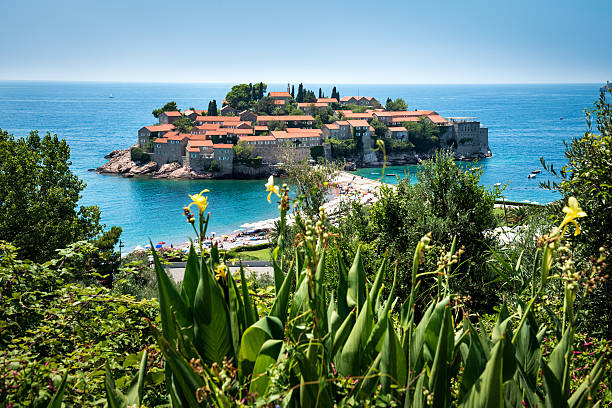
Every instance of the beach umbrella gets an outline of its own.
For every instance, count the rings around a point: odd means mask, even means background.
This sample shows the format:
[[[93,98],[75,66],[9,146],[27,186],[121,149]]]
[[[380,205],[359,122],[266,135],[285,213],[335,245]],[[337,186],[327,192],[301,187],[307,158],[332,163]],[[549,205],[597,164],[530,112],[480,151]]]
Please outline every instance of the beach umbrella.
[[[162,245],[160,244],[158,244],[154,247],[157,249],[163,248],[162,247]]]
[[[142,246],[138,245],[134,248],[134,251],[139,251],[144,249]]]
[[[221,236],[224,238],[228,238],[230,236],[226,235]]]
[[[162,241],[163,242],[158,242],[159,245],[163,245],[166,244],[166,243]]]
[[[151,245],[148,244],[143,247],[146,249],[151,249]]]

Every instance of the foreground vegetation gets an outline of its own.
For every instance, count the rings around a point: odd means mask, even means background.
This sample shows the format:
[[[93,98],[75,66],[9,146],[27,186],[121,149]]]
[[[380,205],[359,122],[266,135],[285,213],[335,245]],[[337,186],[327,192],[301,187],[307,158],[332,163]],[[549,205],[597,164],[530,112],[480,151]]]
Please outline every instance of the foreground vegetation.
[[[183,281],[178,285],[168,277],[162,263],[180,254],[152,252],[154,269],[148,267],[148,254],[133,254],[118,266],[110,249],[107,258],[100,258],[101,247],[109,248],[102,238],[70,244],[43,260],[29,261],[27,253],[6,242],[0,242],[0,406],[8,406],[165,406],[463,406],[467,407],[514,406],[586,407],[612,404],[609,321],[604,320],[610,309],[607,255],[610,239],[606,224],[612,217],[609,204],[610,123],[609,106],[603,96],[592,113],[600,133],[588,132],[568,145],[569,164],[556,186],[565,199],[548,207],[524,207],[504,212],[503,222],[514,229],[510,241],[493,234],[502,214],[495,214],[493,203],[500,190],[489,191],[479,186],[479,171],[464,172],[442,153],[426,164],[418,183],[382,191],[375,205],[350,204],[338,214],[326,214],[318,208],[326,188],[326,168],[296,171],[291,178],[296,196],[291,198],[288,186],[265,185],[270,197],[277,197],[281,216],[271,257],[274,271],[272,284],[246,278],[244,269],[233,275],[227,265],[236,254],[213,249],[189,252]],[[208,198],[196,193],[185,212],[197,238],[206,235]],[[289,225],[286,214],[294,208],[295,224]],[[48,214],[71,219],[74,213]]]

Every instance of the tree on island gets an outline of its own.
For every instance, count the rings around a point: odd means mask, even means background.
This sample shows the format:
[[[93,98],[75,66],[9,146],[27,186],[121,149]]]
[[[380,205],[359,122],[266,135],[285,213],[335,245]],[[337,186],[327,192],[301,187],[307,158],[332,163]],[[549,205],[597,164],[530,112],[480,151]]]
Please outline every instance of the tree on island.
[[[208,107],[207,115],[210,116],[218,116],[218,110],[216,100],[213,99],[213,100],[209,102]]]
[[[303,84],[301,82],[298,86],[298,90],[296,98],[296,102],[300,103],[303,102],[304,94]]]
[[[254,157],[254,147],[251,145],[243,141],[239,141],[233,148],[235,154],[237,159],[240,160],[246,160],[250,159]]]
[[[322,91],[321,87],[320,89],[319,87],[318,98],[322,98],[324,97]]]
[[[334,86],[331,93],[331,98],[334,98],[338,100],[338,102],[340,101],[340,97],[339,93],[336,88],[335,86]]]
[[[255,112],[260,113],[264,113],[268,115],[272,115],[276,107],[274,104],[274,99],[270,97],[266,96],[265,96],[255,103],[254,108]]]
[[[393,101],[389,98],[387,98],[385,109],[388,111],[406,111],[408,108],[407,104],[402,98],[398,98]]]
[[[296,86],[292,85],[291,90],[291,96],[294,100],[295,98],[295,87]]]
[[[225,98],[230,106],[238,110],[244,110],[249,108],[251,100],[251,95],[248,84],[239,84],[233,86],[227,94]]]
[[[55,251],[77,241],[93,239],[103,231],[103,227],[100,223],[100,212],[97,206],[79,206],[80,194],[87,185],[70,171],[70,148],[66,141],[48,133],[42,139],[35,130],[26,138],[18,138],[0,129],[0,204],[0,239],[10,242],[17,246],[22,257],[35,261],[45,261],[56,255]],[[113,229],[113,246],[117,240],[121,229]]]
[[[181,133],[189,133],[195,124],[194,123],[189,117],[183,116],[182,117],[174,121],[173,124],[178,132]]]
[[[167,103],[161,108],[153,110],[152,113],[155,118],[158,118],[163,112],[174,111],[178,111],[178,108],[176,102],[172,101],[171,101]]]
[[[254,93],[256,97],[254,100],[261,100],[264,96],[267,90],[267,84],[260,82],[259,84],[255,84],[254,87]]]

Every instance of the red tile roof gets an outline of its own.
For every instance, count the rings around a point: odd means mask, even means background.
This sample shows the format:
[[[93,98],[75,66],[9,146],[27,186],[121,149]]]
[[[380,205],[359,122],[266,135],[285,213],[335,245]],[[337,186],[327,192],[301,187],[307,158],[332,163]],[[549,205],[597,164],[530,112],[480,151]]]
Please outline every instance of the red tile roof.
[[[287,92],[269,92],[269,96],[274,98],[275,97],[291,97],[291,94]]]
[[[172,124],[164,124],[160,125],[156,125],[148,126],[143,127],[145,128],[151,132],[170,131],[176,127]]]
[[[373,97],[359,96],[346,96],[341,98],[341,101],[344,102],[348,101],[352,98],[354,98],[356,100],[366,99],[366,100],[370,101],[374,99]]]
[[[254,130],[259,131],[267,131],[268,129],[268,127],[264,125],[265,126],[257,125],[255,127],[254,125]]]
[[[310,115],[294,115],[272,116],[267,116],[263,115],[265,116],[257,116],[257,121],[310,121],[314,121],[314,118]]]
[[[388,127],[388,130],[392,132],[405,132],[408,130],[404,127],[398,126],[400,127]]]
[[[190,140],[189,142],[189,146],[194,147],[211,147],[213,146],[213,142],[210,140]]]
[[[307,108],[311,106],[316,107],[327,107],[328,105],[328,103],[322,102],[314,102],[316,103],[311,102],[309,103],[298,103],[297,106],[299,108]]]
[[[276,139],[271,135],[262,135],[260,136],[240,136],[238,140],[248,142],[251,141],[275,141]]]
[[[336,103],[339,101],[335,98],[319,98],[318,97],[317,102],[326,103]]]
[[[320,134],[322,133],[321,129],[311,129],[295,128],[291,128],[289,127],[285,129],[288,133],[309,133]]]
[[[168,111],[161,113],[164,114],[167,116],[179,117],[182,116],[181,112],[177,111]]]
[[[190,152],[199,152],[199,149],[196,147],[187,146],[186,150]]]
[[[163,138],[159,138],[155,139],[154,143],[162,143],[167,144],[168,140],[169,139]]]
[[[230,144],[214,144],[213,147],[215,149],[233,149],[234,145]]]
[[[339,129],[339,125],[337,123],[334,123],[330,124],[325,124],[324,127],[326,127],[328,129]]]
[[[348,124],[353,127],[369,127],[369,123],[367,121],[363,120],[347,120]]]
[[[320,137],[320,134],[306,132],[302,133],[282,131],[272,131],[271,134],[277,139],[288,139],[311,138],[315,137],[316,138]]]
[[[197,122],[240,122],[240,117],[236,116],[197,116],[196,119]]]
[[[348,126],[349,124],[349,122],[347,121],[338,121],[334,122],[334,123],[340,126]]]
[[[285,105],[286,101],[284,100],[274,100],[273,103],[275,105]]]

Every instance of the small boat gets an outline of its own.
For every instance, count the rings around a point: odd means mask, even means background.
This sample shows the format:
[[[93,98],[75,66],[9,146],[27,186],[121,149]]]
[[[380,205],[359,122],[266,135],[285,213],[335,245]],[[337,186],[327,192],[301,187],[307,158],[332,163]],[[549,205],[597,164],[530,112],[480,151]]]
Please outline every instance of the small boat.
[[[560,120],[563,120],[565,118],[561,117],[560,116]]]
[[[531,179],[536,177],[536,174],[532,174],[534,173],[528,175],[528,179]]]
[[[109,96],[109,98],[114,98],[112,94],[112,92]]]
[[[394,177],[397,175],[394,173],[389,173],[385,175],[388,177]]]
[[[541,170],[534,170],[530,173],[533,174],[537,174],[541,173]]]

